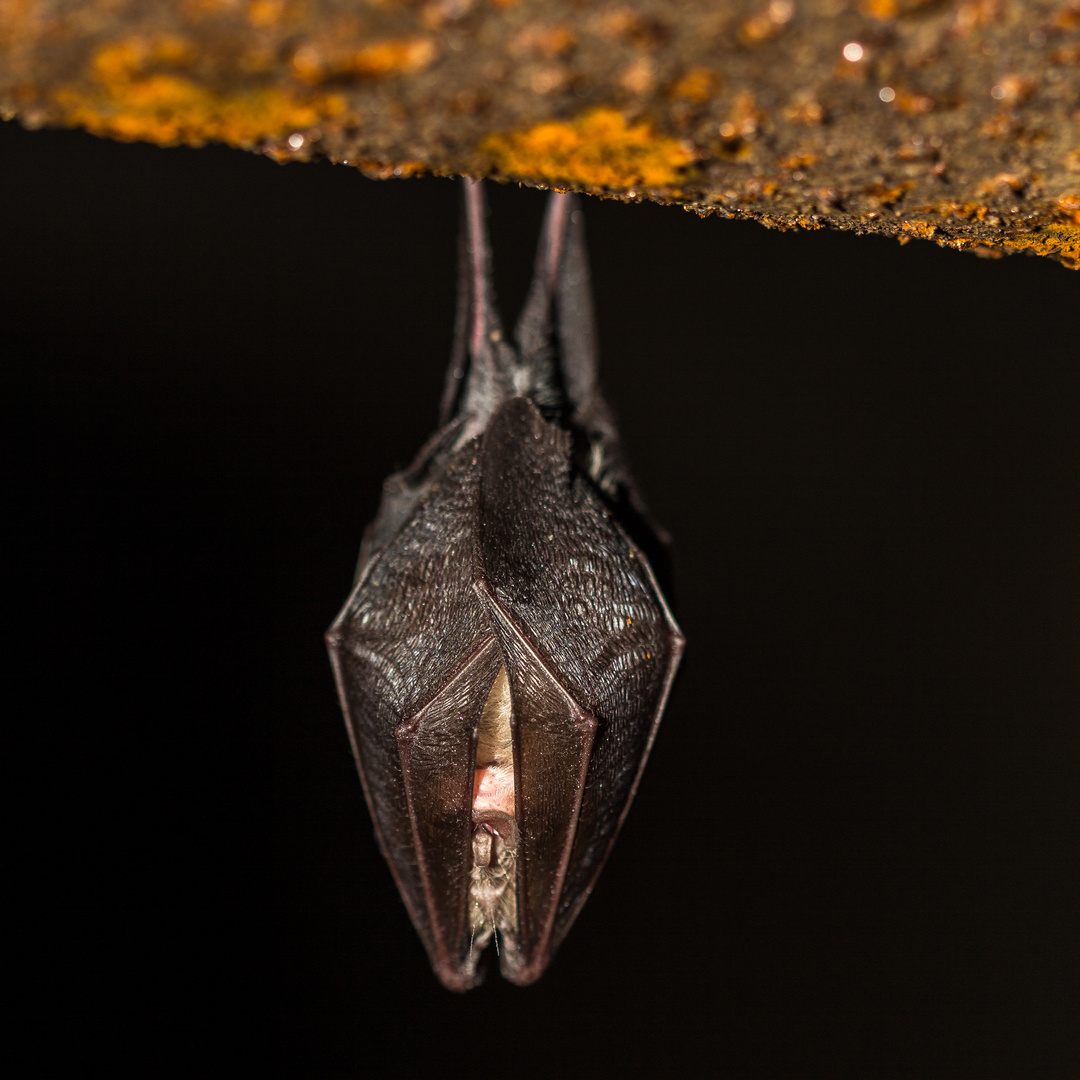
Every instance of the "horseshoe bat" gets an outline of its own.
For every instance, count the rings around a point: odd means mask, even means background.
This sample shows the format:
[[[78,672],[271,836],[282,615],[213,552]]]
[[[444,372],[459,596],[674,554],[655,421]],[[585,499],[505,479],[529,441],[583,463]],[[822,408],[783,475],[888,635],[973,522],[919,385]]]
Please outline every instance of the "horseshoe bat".
[[[629,806],[653,739],[685,643],[654,578],[649,556],[660,566],[666,543],[650,521],[624,463],[613,419],[598,387],[596,349],[581,213],[572,194],[553,193],[547,205],[533,280],[512,341],[504,332],[495,304],[482,186],[467,179],[456,339],[437,431],[407,470],[386,480],[379,513],[364,535],[353,591],[326,636],[344,716],[379,843],[439,980],[458,992],[478,984],[478,957],[493,938],[504,977],[522,986],[540,977],[591,891]]]

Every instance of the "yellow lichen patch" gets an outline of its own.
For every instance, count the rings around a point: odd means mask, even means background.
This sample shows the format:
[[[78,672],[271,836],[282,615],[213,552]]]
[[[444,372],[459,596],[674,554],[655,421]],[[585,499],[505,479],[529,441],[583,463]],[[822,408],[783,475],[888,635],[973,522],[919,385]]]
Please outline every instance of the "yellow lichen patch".
[[[771,0],[766,9],[750,15],[742,21],[737,32],[739,40],[743,45],[752,46],[772,39],[782,32],[795,14],[795,5],[793,0]]]
[[[796,94],[784,109],[784,117],[791,122],[812,127],[820,125],[825,118],[825,110],[821,103],[814,99],[810,93],[804,91]]]
[[[1028,186],[1028,179],[1020,174],[1002,172],[981,182],[976,187],[977,194],[986,195],[994,195],[1005,189],[1015,192],[1022,192]]]
[[[896,17],[898,13],[898,5],[897,0],[864,0],[858,7],[866,14],[881,20],[890,20]]]
[[[902,90],[897,92],[892,103],[894,109],[907,115],[917,116],[933,111],[935,104],[934,100],[926,94],[913,93]]]
[[[909,233],[913,236],[924,239],[930,239],[934,237],[937,231],[936,226],[927,222],[916,220],[902,222],[901,227],[905,232]]]
[[[781,168],[787,170],[798,170],[807,168],[813,165],[819,160],[818,155],[812,152],[800,152],[791,155],[780,160],[778,163]]]
[[[656,49],[670,34],[670,27],[657,17],[647,16],[627,8],[604,9],[593,20],[594,31],[601,37],[612,38],[645,49]]]
[[[504,175],[552,182],[556,179],[591,188],[631,189],[638,187],[659,187],[673,183],[684,168],[694,160],[694,154],[683,142],[656,133],[649,122],[629,124],[618,111],[608,108],[596,108],[569,122],[555,121],[544,122],[524,131],[485,137],[479,148]]]
[[[937,0],[861,0],[859,7],[863,13],[883,21],[887,21],[914,13],[933,4]]]
[[[152,38],[132,37],[100,48],[92,58],[91,67],[94,78],[109,90],[127,85],[140,76],[148,74],[151,70],[164,68],[183,69],[189,67],[196,58],[196,50],[185,38],[172,35],[160,35]]]
[[[1080,269],[1080,226],[1068,224],[1053,224],[1044,226],[1035,232],[1002,242],[1009,247],[1018,250],[1032,250],[1038,254],[1056,258],[1065,266],[1075,269]]]
[[[951,32],[955,36],[964,37],[976,30],[999,21],[1005,16],[999,0],[965,0],[958,7],[954,16]]]
[[[708,68],[699,66],[690,68],[671,88],[670,96],[675,99],[680,99],[698,103],[705,102],[712,96],[718,85],[719,81],[717,74]]]
[[[236,6],[234,0],[180,0],[180,9],[188,16],[196,20],[220,15]]]
[[[767,13],[761,13],[747,17],[740,25],[737,32],[739,41],[745,45],[755,45],[770,40],[778,35],[782,31],[783,26],[770,18]]]
[[[733,135],[752,136],[757,132],[765,119],[765,113],[758,107],[754,94],[744,90],[738,93],[734,103],[729,112],[726,124],[721,124],[719,129],[722,137],[729,137]],[[730,135],[727,129],[731,129]]]
[[[213,140],[250,148],[263,139],[313,125],[344,110],[346,102],[330,94],[304,101],[273,88],[252,90],[227,96],[217,95],[176,76],[157,76],[135,83],[125,99],[114,99],[86,94],[75,88],[58,89],[54,101],[63,108],[65,123],[86,128],[92,133],[125,141],[141,140],[164,145],[187,144],[197,146]]]
[[[646,96],[652,89],[656,80],[656,65],[650,56],[640,56],[630,63],[619,76],[618,82],[628,93],[640,97]]]
[[[248,22],[254,27],[261,29],[272,27],[296,15],[299,4],[285,0],[250,0],[246,13]]]
[[[1080,2],[1076,0],[1071,0],[1071,2],[1065,3],[1056,13],[1053,20],[1055,26],[1062,29],[1072,29],[1080,27]]]
[[[358,51],[348,68],[359,75],[375,78],[396,74],[412,73],[428,66],[436,56],[437,50],[435,44],[430,39],[422,37],[387,41]]]
[[[993,88],[992,92],[995,99],[1000,101],[1007,106],[1022,104],[1029,100],[1036,86],[1034,79],[1017,74],[1007,74]]]
[[[509,50],[511,55],[533,57],[551,60],[564,56],[573,50],[576,44],[576,36],[571,28],[563,25],[550,25],[528,24],[510,41]]]
[[[182,39],[163,37],[148,39],[136,37],[100,48],[90,64],[98,89],[72,84],[58,89],[53,96],[68,124],[83,126],[96,134],[128,141],[143,140],[164,145],[183,143],[198,145],[213,140],[247,148],[260,140],[314,124],[345,111],[345,102],[334,95],[301,98],[282,89],[256,87],[226,94],[212,91],[182,73],[195,59],[195,54]]]
[[[901,199],[905,192],[915,186],[913,181],[904,181],[890,187],[880,183],[875,183],[864,188],[864,194],[876,204],[882,206],[889,206]]]
[[[395,75],[411,74],[427,67],[435,59],[438,50],[434,42],[426,37],[389,39],[361,49],[320,45],[311,41],[296,49],[291,60],[292,73],[305,82],[313,84],[333,79],[380,79]]]
[[[1066,222],[1080,227],[1080,194],[1070,194],[1063,196],[1057,200],[1058,207]]]

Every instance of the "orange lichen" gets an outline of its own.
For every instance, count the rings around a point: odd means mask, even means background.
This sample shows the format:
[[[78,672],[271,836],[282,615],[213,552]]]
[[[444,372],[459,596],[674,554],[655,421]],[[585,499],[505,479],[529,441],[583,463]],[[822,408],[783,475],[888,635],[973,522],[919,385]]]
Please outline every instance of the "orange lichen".
[[[901,228],[912,236],[924,239],[930,239],[934,237],[937,231],[937,227],[925,221],[915,220],[902,222]],[[901,240],[907,239],[901,236]]]
[[[1016,74],[1009,74],[1000,79],[993,89],[993,94],[996,100],[1002,101],[1004,105],[1013,105],[1025,103],[1030,97],[1036,85],[1033,79]]]
[[[542,96],[557,92],[565,86],[570,78],[570,72],[565,66],[556,64],[545,64],[532,67],[527,72],[529,86],[533,93]]]
[[[718,86],[719,78],[715,72],[705,67],[698,66],[690,69],[671,87],[670,94],[672,98],[685,100],[697,103],[702,103],[710,99]]]
[[[1003,189],[1007,189],[1013,192],[1019,192],[1025,189],[1029,182],[1028,178],[1014,173],[1006,173],[1002,172],[976,185],[976,190],[979,194],[992,195]]]
[[[823,106],[808,93],[802,92],[796,94],[784,109],[784,116],[790,122],[813,127],[820,125],[825,118],[825,111]]]
[[[180,6],[184,13],[196,20],[219,15],[227,11],[234,6],[233,0],[180,0]]]
[[[693,161],[695,155],[683,142],[656,133],[649,122],[628,123],[621,113],[609,108],[596,108],[570,122],[556,121],[543,122],[527,130],[485,137],[480,146],[481,152],[488,156],[499,171],[508,176],[550,181],[554,178],[593,189],[606,188],[623,190],[639,187],[658,187],[675,182],[683,169]]]
[[[975,30],[994,23],[1000,21],[1002,17],[1001,5],[999,0],[968,0],[960,4],[955,14],[950,32],[953,36],[965,37]]]
[[[620,85],[630,94],[641,97],[647,95],[654,86],[656,79],[656,65],[650,56],[640,56],[627,66],[619,76],[618,80]]]
[[[783,30],[783,26],[773,20],[765,12],[747,17],[740,25],[737,34],[739,41],[745,45],[755,45],[770,40],[778,35]]]
[[[960,221],[972,221],[981,222],[994,215],[990,207],[980,202],[968,202],[963,203],[951,202],[942,202],[932,206],[917,208],[922,212],[936,212],[939,216]]]
[[[736,96],[735,100],[728,114],[727,124],[733,128],[733,134],[744,136],[751,136],[755,134],[765,119],[765,113],[758,107],[754,94],[747,91],[740,91]],[[724,132],[724,125],[721,125],[721,132]]]
[[[436,56],[437,50],[434,42],[426,38],[411,38],[388,41],[360,50],[355,56],[350,67],[356,74],[374,78],[395,74],[411,73],[427,67]]]
[[[1071,2],[1064,4],[1056,13],[1053,20],[1054,25],[1062,29],[1072,29],[1080,27],[1080,3],[1075,0],[1071,0]]]
[[[1080,194],[1069,194],[1061,197],[1057,200],[1057,204],[1065,222],[1078,226],[1080,226]]]
[[[877,205],[884,206],[892,205],[902,198],[903,194],[914,186],[914,181],[903,181],[895,185],[889,186],[878,183],[871,184],[864,189],[864,194]]]
[[[182,73],[197,58],[184,39],[165,37],[149,39],[135,37],[99,48],[89,65],[98,87],[90,89],[74,83],[57,89],[53,97],[68,124],[84,126],[93,133],[128,141],[143,140],[165,145],[184,143],[197,146],[209,141],[220,141],[248,148],[262,139],[315,124],[345,111],[345,101],[331,94],[306,99],[277,88],[255,87],[227,94],[214,92]]]
[[[128,102],[104,101],[71,88],[56,91],[55,100],[63,109],[66,123],[85,127],[92,133],[125,141],[143,140],[163,145],[185,144],[199,146],[211,140],[249,148],[260,140],[298,128],[306,128],[344,108],[344,102],[331,96],[302,101],[277,89],[255,90],[227,97],[214,95],[182,79],[160,76],[139,85]]]
[[[645,16],[638,12],[625,8],[616,8],[602,12],[595,18],[595,30],[600,36],[614,38],[647,49],[654,49],[669,36],[670,30],[659,18]]]
[[[799,152],[781,159],[778,163],[780,167],[786,170],[797,170],[806,168],[815,164],[819,159],[817,155],[811,152]]]
[[[892,20],[898,13],[898,5],[897,0],[864,0],[859,6],[862,12],[880,20]]]
[[[863,13],[883,21],[889,21],[905,15],[912,14],[936,2],[936,0],[861,0],[859,7]]]
[[[307,83],[316,83],[334,79],[380,79],[395,75],[407,75],[424,69],[435,59],[438,50],[434,42],[426,37],[387,40],[361,49],[342,46],[325,48],[313,42],[302,45],[293,54],[291,63],[292,73]]]
[[[792,0],[771,0],[766,9],[751,15],[744,19],[739,26],[737,33],[739,40],[743,45],[752,46],[773,39],[783,31],[795,14],[795,6]]]
[[[261,29],[271,27],[295,15],[298,4],[285,0],[251,0],[247,7],[247,20],[254,27]]]
[[[893,102],[893,108],[907,115],[919,115],[933,111],[935,104],[934,100],[926,94],[913,93],[902,90],[897,92]]]
[[[509,50],[512,56],[533,56],[545,59],[556,59],[572,51],[576,44],[576,36],[570,28],[562,25],[547,26],[536,24],[530,24],[525,27],[512,39]]]
[[[95,54],[91,62],[91,69],[96,80],[110,89],[129,85],[132,81],[156,68],[188,68],[195,59],[197,54],[193,46],[183,38],[173,35],[161,35],[153,38],[134,37],[102,47]]]
[[[1002,241],[1006,246],[1018,250],[1030,250],[1040,255],[1053,257],[1069,268],[1080,269],[1080,226],[1065,224],[1048,224],[1034,232]]]

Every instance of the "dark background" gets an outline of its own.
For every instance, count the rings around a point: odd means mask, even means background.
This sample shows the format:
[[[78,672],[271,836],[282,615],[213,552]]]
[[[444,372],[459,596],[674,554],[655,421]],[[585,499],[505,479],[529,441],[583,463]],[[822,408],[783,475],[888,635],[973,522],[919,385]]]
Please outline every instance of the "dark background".
[[[341,166],[287,166],[222,148],[166,150],[0,126],[0,317],[9,627],[6,727],[15,736],[16,892],[26,903],[8,924],[27,961],[16,981],[26,1053],[17,1075],[566,1077],[1070,1078],[1080,1075],[1077,877],[1080,547],[1079,275],[1031,257],[987,262],[934,247],[820,232],[783,234],[652,206],[586,201],[606,382],[643,490],[675,540],[677,607],[690,647],[635,806],[598,887],[548,974],[533,989],[512,988],[492,972],[482,989],[457,997],[438,986],[375,846],[320,637],[347,594],[360,539],[387,473],[407,462],[433,427],[453,326],[457,188],[449,179],[374,183]],[[509,311],[523,298],[544,198],[538,192],[500,187],[491,192],[501,295]]]

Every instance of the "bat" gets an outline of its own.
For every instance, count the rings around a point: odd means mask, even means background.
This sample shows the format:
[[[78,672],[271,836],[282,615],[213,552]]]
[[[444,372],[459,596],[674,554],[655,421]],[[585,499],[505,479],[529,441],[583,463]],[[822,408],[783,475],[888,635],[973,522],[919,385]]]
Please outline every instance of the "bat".
[[[408,469],[387,479],[377,517],[365,532],[352,593],[326,635],[344,717],[379,844],[438,978],[450,989],[463,992],[479,983],[478,958],[493,939],[504,978],[522,986],[540,978],[594,886],[639,782],[685,642],[651,568],[663,568],[667,538],[653,526],[623,461],[615,425],[598,385],[595,336],[581,212],[570,194],[553,193],[547,205],[532,282],[512,341],[504,332],[495,302],[483,187],[466,179],[457,328],[438,429]]]

